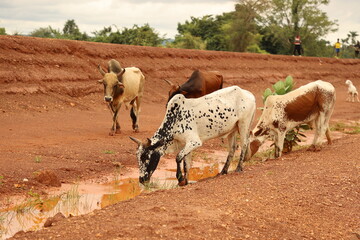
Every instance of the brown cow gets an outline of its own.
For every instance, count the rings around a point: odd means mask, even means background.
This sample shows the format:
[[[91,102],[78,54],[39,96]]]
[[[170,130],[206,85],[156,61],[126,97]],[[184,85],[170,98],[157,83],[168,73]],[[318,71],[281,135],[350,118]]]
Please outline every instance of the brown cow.
[[[190,77],[187,82],[186,82],[180,86],[174,84],[168,80],[164,80],[171,86],[169,93],[168,103],[171,98],[177,94],[183,94],[187,98],[197,98],[205,95],[215,91],[222,88],[223,84],[223,76],[219,73],[215,71],[205,71],[195,70]]]

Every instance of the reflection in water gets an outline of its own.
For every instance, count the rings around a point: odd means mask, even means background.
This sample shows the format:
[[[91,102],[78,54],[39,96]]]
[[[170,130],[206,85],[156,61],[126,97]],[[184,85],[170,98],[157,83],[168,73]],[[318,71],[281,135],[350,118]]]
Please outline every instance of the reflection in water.
[[[27,231],[33,231],[41,229],[46,220],[60,212],[66,216],[74,216],[88,213],[94,210],[108,206],[118,202],[130,199],[138,195],[144,191],[153,191],[159,189],[168,189],[177,187],[177,181],[174,174],[175,170],[159,170],[157,177],[153,177],[152,182],[147,186],[140,185],[137,178],[128,178],[114,181],[104,184],[85,184],[69,185],[63,184],[62,188],[67,189],[66,192],[47,199],[43,199],[36,195],[26,202],[11,208],[0,210],[0,239],[5,239],[12,236],[17,232],[22,230]],[[189,181],[195,181],[214,176],[219,173],[219,164],[209,165],[201,167],[192,167],[189,174]]]
[[[119,183],[116,181],[109,183],[106,185],[111,185],[114,190],[115,193],[104,194],[101,199],[101,208],[114,204],[118,202],[130,199],[140,194],[142,191],[139,184],[138,179],[136,179],[128,178],[123,180]]]

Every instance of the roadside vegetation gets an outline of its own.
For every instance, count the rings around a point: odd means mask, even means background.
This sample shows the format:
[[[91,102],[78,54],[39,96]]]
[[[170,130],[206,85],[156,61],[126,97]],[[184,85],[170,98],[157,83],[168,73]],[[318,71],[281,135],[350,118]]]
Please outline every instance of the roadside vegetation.
[[[141,26],[135,24],[130,28],[110,23],[106,26],[89,34],[80,30],[74,19],[67,20],[62,30],[49,26],[36,29],[31,32],[30,36],[36,37],[65,39],[145,46],[223,51],[246,52],[269,54],[275,54],[292,55],[294,38],[298,33],[301,37],[303,56],[334,57],[334,43],[327,41],[323,38],[329,33],[337,31],[337,20],[331,20],[321,8],[328,5],[331,0],[238,0],[233,11],[224,13],[220,15],[207,15],[200,17],[192,17],[183,23],[178,23],[177,29],[178,33],[173,40],[161,35],[147,23]],[[342,47],[341,58],[354,58],[354,46],[359,35],[356,31],[351,31],[345,36],[340,36]],[[6,35],[6,29],[0,27],[0,35]],[[13,35],[21,35],[21,33],[13,33]]]

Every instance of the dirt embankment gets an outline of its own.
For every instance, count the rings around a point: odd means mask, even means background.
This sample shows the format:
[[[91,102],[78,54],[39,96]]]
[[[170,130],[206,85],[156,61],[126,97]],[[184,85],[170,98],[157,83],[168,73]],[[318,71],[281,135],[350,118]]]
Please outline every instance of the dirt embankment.
[[[346,59],[313,58],[305,57],[279,56],[241,53],[206,51],[144,47],[75,41],[11,36],[0,36],[0,46],[1,50],[0,61],[0,75],[1,93],[34,92],[55,92],[61,94],[66,94],[73,97],[79,97],[100,91],[94,80],[101,78],[96,67],[101,63],[105,68],[107,61],[113,58],[119,60],[123,67],[136,66],[142,70],[147,78],[147,85],[146,98],[150,99],[163,96],[161,89],[166,88],[166,83],[161,80],[168,79],[183,82],[195,69],[218,70],[223,74],[227,84],[236,84],[245,86],[249,84],[257,84],[264,85],[284,78],[288,75],[292,75],[299,82],[321,79],[333,82],[342,81],[346,79],[359,79],[360,60]]]
[[[27,196],[30,191],[39,193],[48,186],[36,181],[34,173],[49,171],[55,173],[61,183],[71,183],[78,180],[95,179],[101,181],[102,176],[113,172],[117,166],[136,167],[135,146],[128,138],[131,134],[140,139],[150,137],[159,126],[164,116],[168,85],[162,79],[183,83],[194,69],[217,70],[224,75],[225,87],[235,84],[254,93],[258,107],[262,106],[261,93],[273,83],[289,75],[293,76],[298,86],[320,79],[333,83],[337,92],[337,100],[332,120],[345,120],[358,121],[360,117],[359,104],[345,102],[346,92],[345,79],[351,79],[356,86],[360,86],[360,60],[301,57],[143,47],[14,36],[0,36],[0,207],[9,196],[15,194]],[[270,239],[348,239],[357,228],[354,212],[358,212],[359,160],[358,136],[349,136],[342,140],[335,141],[334,147],[326,147],[324,152],[309,154],[302,150],[279,160],[245,168],[244,175],[232,174],[169,192],[163,191],[139,197],[87,216],[64,220],[55,228],[30,235],[30,238],[45,238],[71,239],[75,236],[88,239],[152,238],[157,239],[162,237],[176,239],[191,236],[195,239],[213,238]],[[101,64],[105,69],[108,59],[117,59],[123,67],[134,66],[141,68],[146,78],[145,92],[140,119],[140,133],[133,134],[128,111],[122,109],[119,117],[123,133],[112,137],[107,135],[112,121],[109,111],[102,101],[102,87],[95,81],[101,78],[96,65]],[[208,151],[219,148],[221,144],[210,142],[202,147]],[[27,234],[17,235],[18,239],[27,239]]]

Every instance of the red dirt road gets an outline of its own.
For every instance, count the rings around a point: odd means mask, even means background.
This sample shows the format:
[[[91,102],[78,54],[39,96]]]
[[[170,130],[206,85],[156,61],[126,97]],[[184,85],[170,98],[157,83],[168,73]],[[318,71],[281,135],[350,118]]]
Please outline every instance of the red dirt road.
[[[53,171],[62,183],[91,179],[101,180],[104,175],[112,173],[119,164],[125,167],[136,167],[135,144],[128,139],[130,135],[142,139],[151,136],[160,124],[164,116],[168,85],[164,82],[164,78],[181,83],[196,69],[220,71],[224,76],[225,86],[236,85],[253,92],[257,99],[258,107],[262,106],[261,92],[276,81],[292,75],[299,86],[318,79],[329,81],[336,87],[337,101],[331,123],[359,122],[360,116],[360,104],[345,102],[346,92],[345,79],[351,79],[356,86],[360,86],[360,60],[351,60],[264,55],[142,47],[11,36],[0,36],[0,177],[0,206],[5,206],[9,197],[14,195],[26,196],[30,190],[41,194],[49,187],[36,181],[36,172]],[[231,174],[206,180],[183,188],[144,194],[131,200],[119,203],[87,215],[66,219],[47,229],[32,233],[18,234],[15,239],[149,239],[165,238],[170,239],[188,238],[197,239],[356,239],[354,232],[360,234],[359,214],[360,152],[358,135],[349,135],[325,147],[321,152],[313,153],[300,150],[286,155],[282,158],[255,165],[247,165],[243,174]],[[140,119],[140,132],[135,134],[131,130],[129,111],[122,109],[121,116],[122,133],[113,137],[107,135],[111,124],[111,115],[102,100],[102,87],[95,82],[101,77],[96,68],[100,62],[104,68],[111,57],[119,60],[123,67],[136,66],[142,69],[146,78],[145,92]],[[209,143],[202,148],[211,151],[215,144]],[[114,154],[105,154],[108,150]]]

